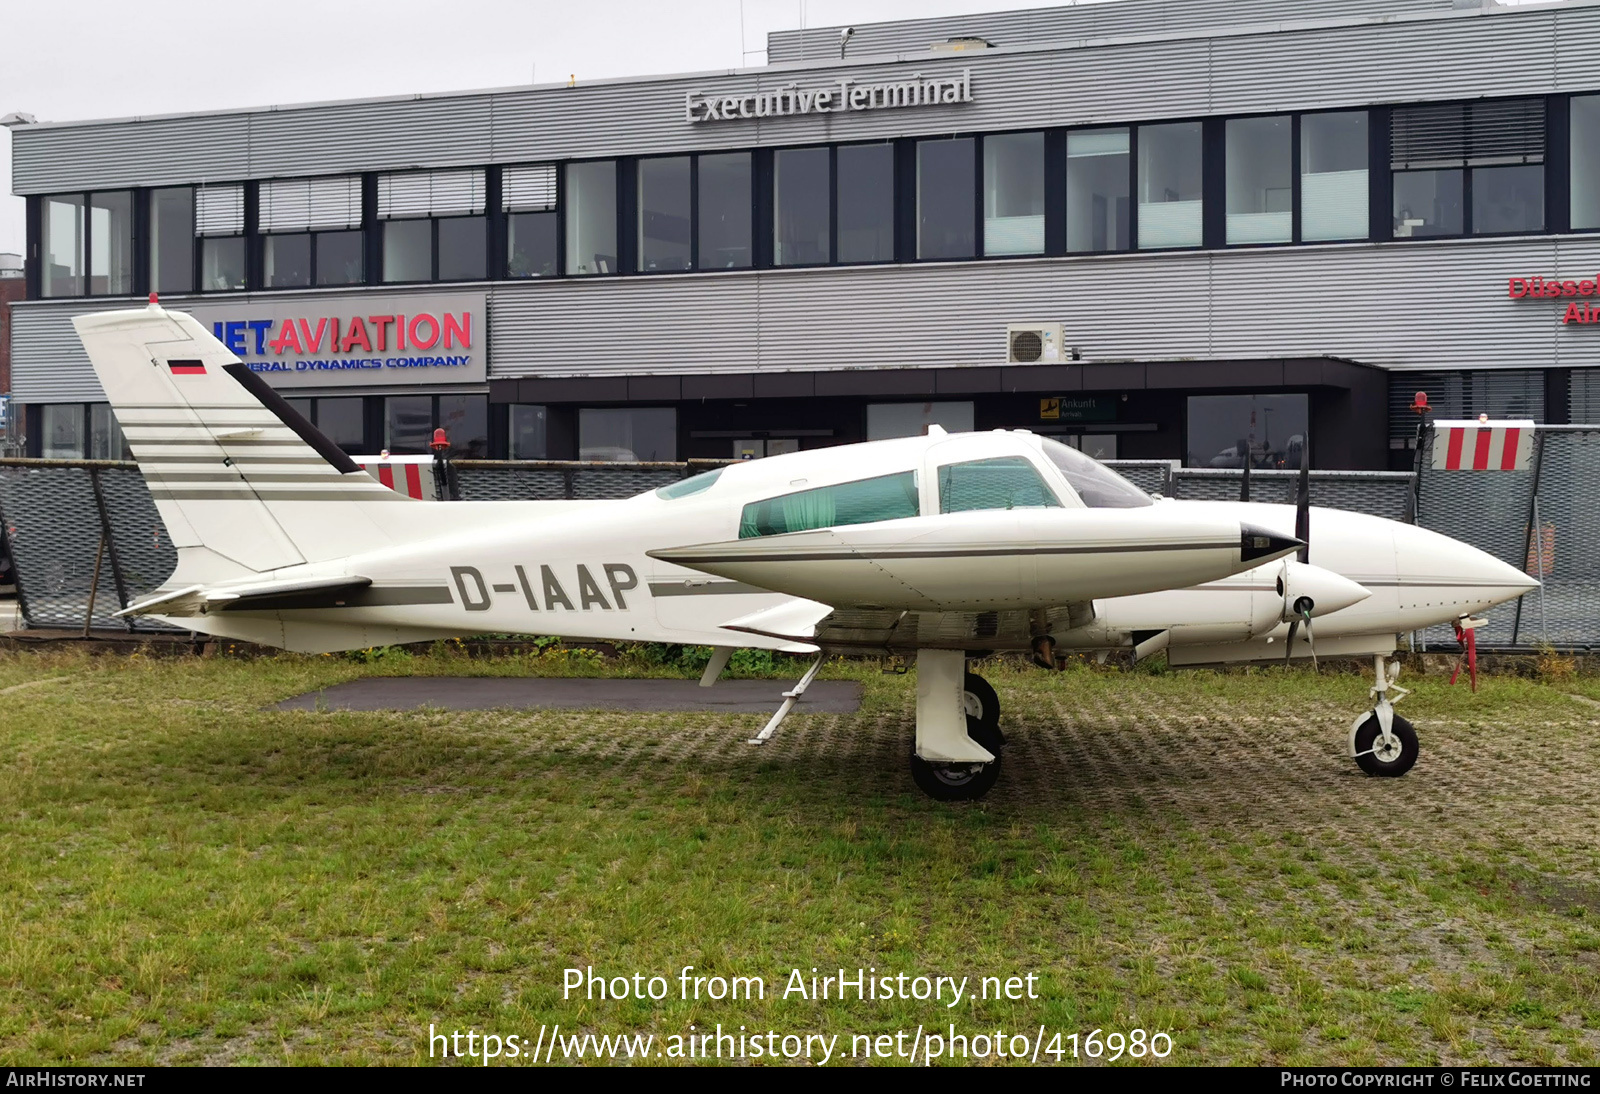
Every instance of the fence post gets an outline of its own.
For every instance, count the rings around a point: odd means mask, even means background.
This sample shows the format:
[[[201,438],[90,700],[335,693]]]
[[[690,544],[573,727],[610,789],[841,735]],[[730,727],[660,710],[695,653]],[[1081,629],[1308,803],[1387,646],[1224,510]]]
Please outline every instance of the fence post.
[[[1542,468],[1544,435],[1536,427],[1533,438],[1533,470],[1528,509],[1524,549],[1521,554],[1522,570],[1526,574],[1528,557],[1532,553],[1535,537],[1538,533],[1536,522],[1538,518],[1538,498]],[[1520,644],[1524,597],[1517,597],[1511,642],[1514,647]],[[1542,564],[1539,578],[1541,593],[1543,588]],[[1540,636],[1547,639],[1547,630]]]
[[[99,467],[89,468],[92,490],[102,531],[102,543],[109,553],[113,579],[119,602],[119,609],[127,608],[131,603],[112,531],[112,524],[103,493]],[[124,624],[131,633],[135,629],[133,617],[127,617]],[[98,574],[98,560],[95,574]],[[91,602],[94,593],[92,589]]]
[[[98,543],[86,609],[83,631],[83,637],[88,639],[91,635],[92,629],[93,613],[97,597],[98,584],[107,542],[107,535],[103,531]]]

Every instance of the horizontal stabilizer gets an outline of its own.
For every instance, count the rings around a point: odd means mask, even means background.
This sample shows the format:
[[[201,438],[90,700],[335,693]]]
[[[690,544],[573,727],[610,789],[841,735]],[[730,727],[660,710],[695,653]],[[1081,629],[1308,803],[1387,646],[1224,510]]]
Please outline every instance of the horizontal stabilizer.
[[[818,625],[834,611],[830,606],[806,599],[790,599],[776,606],[743,616],[722,624],[723,629],[755,634],[809,644],[814,642]]]
[[[363,577],[333,577],[295,581],[260,582],[212,587],[195,586],[165,593],[133,605],[117,613],[117,617],[155,614],[176,617],[205,614],[214,610],[269,610],[285,597],[303,598],[311,594],[329,598],[330,603],[341,593],[356,592],[372,585],[371,579]]]

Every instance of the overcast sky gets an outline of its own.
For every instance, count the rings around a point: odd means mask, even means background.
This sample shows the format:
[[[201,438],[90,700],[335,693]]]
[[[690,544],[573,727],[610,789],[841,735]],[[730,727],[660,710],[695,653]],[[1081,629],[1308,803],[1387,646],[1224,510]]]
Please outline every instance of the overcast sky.
[[[916,17],[1063,5],[1065,0],[502,0],[368,0],[261,0],[249,3],[185,0],[77,0],[69,6],[8,0],[0,5],[0,30],[8,46],[0,56],[0,116],[19,110],[44,121],[126,116],[549,82],[701,70],[764,64],[766,31]],[[10,133],[0,129],[0,251],[22,252],[24,239],[23,201],[10,195]]]

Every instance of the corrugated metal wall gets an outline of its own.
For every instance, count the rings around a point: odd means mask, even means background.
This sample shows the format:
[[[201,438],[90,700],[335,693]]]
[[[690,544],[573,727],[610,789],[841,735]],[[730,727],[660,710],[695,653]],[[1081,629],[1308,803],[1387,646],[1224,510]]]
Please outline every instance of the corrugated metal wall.
[[[491,284],[489,290],[491,376],[574,375],[993,365],[1003,363],[1004,326],[1015,321],[1062,321],[1089,361],[1334,355],[1394,369],[1600,367],[1600,327],[1561,324],[1563,301],[1508,298],[1507,278],[1537,274],[1588,279],[1600,272],[1600,238],[1396,243],[829,269],[744,271],[714,274]],[[14,393],[21,402],[99,399],[98,387],[69,323],[70,315],[126,302],[62,301],[15,305]]]
[[[934,43],[960,37],[979,37],[1000,48],[1035,42],[1202,31],[1226,27],[1324,19],[1342,19],[1452,10],[1453,0],[1209,0],[1121,0],[1115,3],[1092,3],[1079,6],[981,13],[856,25],[843,54],[848,58],[924,50]],[[840,25],[769,32],[767,52],[770,64],[840,57]]]
[[[936,56],[924,52],[863,64],[815,62],[805,66],[351,103],[160,119],[13,128],[13,188],[16,193],[559,159],[1054,125],[1154,119],[1239,111],[1264,111],[1600,88],[1600,4],[1577,0],[1564,7],[1509,9],[1482,15],[1449,10],[1450,0],[1357,0],[1311,7],[1289,0],[1233,0],[1228,11],[1254,11],[1249,30],[1132,42],[1127,35],[1218,26],[1213,4],[1108,4],[1040,12],[1001,13],[1020,41],[1058,38],[1049,20],[1100,20],[1124,37],[1114,44],[1023,48]],[[696,90],[736,94],[795,83],[819,87],[843,75],[865,82],[944,73],[972,67],[975,102],[956,106],[691,124],[683,119],[683,95]],[[1420,12],[1422,18],[1276,29],[1277,18],[1357,19],[1395,11]],[[1044,31],[1027,31],[1029,20],[1049,23]]]

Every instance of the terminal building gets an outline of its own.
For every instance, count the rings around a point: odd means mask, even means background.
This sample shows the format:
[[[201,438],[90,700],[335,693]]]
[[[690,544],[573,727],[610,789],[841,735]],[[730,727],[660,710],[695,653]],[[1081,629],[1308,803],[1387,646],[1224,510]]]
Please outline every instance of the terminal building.
[[[12,388],[32,456],[118,456],[122,439],[68,320],[88,310],[131,306],[150,292],[196,316],[348,451],[418,452],[441,425],[461,456],[604,460],[748,457],[945,428],[1033,428],[1106,458],[1174,460],[1197,466],[1296,466],[1371,469],[1411,466],[1417,390],[1444,416],[1488,414],[1560,422],[1600,420],[1600,0],[1501,5],[1490,0],[1120,0],[1111,3],[772,33],[764,67],[91,122],[12,120],[13,190],[27,198],[26,298],[12,306]]]

